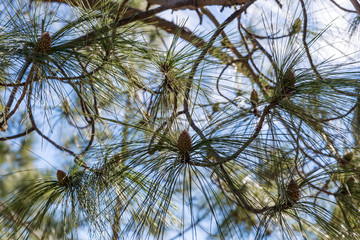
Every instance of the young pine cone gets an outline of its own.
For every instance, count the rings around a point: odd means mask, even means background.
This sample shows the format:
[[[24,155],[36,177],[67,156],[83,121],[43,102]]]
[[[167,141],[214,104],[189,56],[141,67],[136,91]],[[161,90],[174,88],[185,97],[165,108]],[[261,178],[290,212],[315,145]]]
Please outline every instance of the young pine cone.
[[[47,52],[50,48],[51,42],[51,38],[49,32],[46,32],[42,34],[38,40],[37,50],[40,51],[42,51]]]
[[[283,77],[283,88],[286,93],[288,93],[294,90],[295,86],[296,78],[295,73],[293,69],[288,69],[285,73]]]
[[[190,160],[190,156],[189,151],[190,151],[192,147],[192,143],[191,138],[189,134],[185,129],[179,136],[178,139],[177,146],[179,151],[181,155],[183,160],[186,162],[187,162]]]
[[[256,90],[254,89],[253,89],[250,96],[250,100],[253,107],[256,107],[258,105],[259,101],[259,96]]]
[[[354,155],[352,151],[349,151],[351,152],[347,152],[344,156],[343,154],[343,157],[339,159],[339,162],[340,166],[344,167],[348,165],[353,159]]]
[[[192,143],[191,138],[189,134],[185,129],[179,136],[178,139],[178,143],[177,141],[178,148],[180,152],[185,152],[189,151],[192,147]]]
[[[260,116],[259,112],[257,108],[257,107],[259,103],[259,97],[258,92],[254,89],[253,89],[250,96],[250,100],[252,107],[254,115],[258,117]]]
[[[354,193],[354,189],[356,184],[356,179],[352,176],[350,176],[346,181],[344,185],[343,185],[339,191],[339,194],[343,195],[343,196],[352,194]]]
[[[300,32],[300,31],[302,27],[301,24],[302,26],[302,20],[299,18],[297,18],[293,24],[292,27],[290,34],[295,34],[299,32]]]
[[[287,184],[286,194],[289,200],[293,203],[299,201],[300,197],[300,190],[299,186],[295,180],[291,179],[288,185]]]
[[[2,122],[0,122],[0,131],[5,131],[3,132],[7,131],[8,127],[8,125],[6,119]]]
[[[56,176],[57,174],[57,179],[59,183],[60,186],[67,186],[67,185],[69,182],[69,178],[67,174],[63,171],[61,170],[57,170]]]

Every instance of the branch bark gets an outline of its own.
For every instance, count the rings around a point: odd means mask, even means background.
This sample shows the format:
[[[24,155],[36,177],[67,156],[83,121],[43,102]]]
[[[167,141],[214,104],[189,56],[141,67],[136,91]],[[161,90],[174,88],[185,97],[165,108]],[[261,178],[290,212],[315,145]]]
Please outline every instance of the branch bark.
[[[182,6],[181,9],[182,9],[187,8],[195,9],[200,8],[207,6],[214,5],[227,6],[240,5],[244,4],[248,1],[246,0],[231,0],[233,1],[225,0],[193,0],[191,4],[186,5]],[[148,4],[151,5],[166,5],[184,2],[189,2],[185,0],[147,0]],[[178,9],[180,9],[181,8],[177,8]]]
[[[357,0],[350,0],[356,10],[356,11],[360,16],[360,5]]]

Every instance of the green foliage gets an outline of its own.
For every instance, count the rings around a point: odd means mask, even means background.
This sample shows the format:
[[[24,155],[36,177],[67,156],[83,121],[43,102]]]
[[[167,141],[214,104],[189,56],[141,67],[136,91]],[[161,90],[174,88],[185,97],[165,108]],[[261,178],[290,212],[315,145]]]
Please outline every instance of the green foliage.
[[[18,0],[5,2],[0,8],[0,129],[3,133],[0,146],[1,179],[0,184],[0,237],[7,239],[82,239],[81,230],[86,228],[90,239],[167,239],[173,238],[260,239],[360,239],[358,226],[360,194],[359,187],[359,74],[355,47],[348,38],[342,39],[341,46],[329,43],[338,35],[353,35],[359,20],[354,21],[349,29],[344,27],[335,34],[330,23],[314,23],[322,17],[318,2],[325,4],[325,0],[306,2],[282,1],[284,5],[251,0],[240,6],[235,5],[213,15],[214,8],[183,1],[145,9],[141,1],[68,1],[64,3],[32,2]],[[67,164],[62,169],[31,170],[35,161],[30,153],[37,148],[39,142],[46,142],[57,155],[50,162]],[[195,32],[192,19],[187,22],[171,22],[156,14],[189,7],[198,11],[201,23]],[[344,54],[344,46],[354,47]],[[21,145],[17,149],[10,144]]]

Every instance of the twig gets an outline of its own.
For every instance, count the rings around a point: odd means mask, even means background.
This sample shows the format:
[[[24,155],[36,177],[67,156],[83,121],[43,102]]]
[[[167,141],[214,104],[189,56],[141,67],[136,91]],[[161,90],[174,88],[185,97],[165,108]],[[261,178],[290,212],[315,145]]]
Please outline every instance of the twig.
[[[248,0],[240,9],[236,11],[230,16],[219,26],[210,39],[207,45],[203,49],[201,53],[196,60],[190,72],[187,83],[186,84],[186,91],[185,89],[183,108],[185,112],[187,118],[189,122],[191,127],[198,133],[202,140],[206,140],[206,138],[201,131],[196,125],[193,120],[189,112],[189,104],[188,106],[189,97],[193,79],[200,63],[208,52],[218,36],[219,36],[225,27],[238,16],[244,12],[250,5],[256,1],[257,0]]]
[[[330,118],[326,119],[322,119],[318,121],[322,122],[326,122],[336,120],[343,118],[347,116],[358,106],[358,102],[351,108],[350,109],[350,110],[344,114],[337,117]]]
[[[0,86],[5,87],[20,87],[25,85],[27,83],[24,82],[22,83],[0,83]]]
[[[60,150],[66,152],[75,157],[75,162],[77,165],[78,163],[80,167],[84,167],[86,169],[90,169],[88,165],[85,163],[80,163],[79,160],[80,160],[78,156],[72,151],[66,148],[59,145],[42,133],[37,126],[32,113],[31,99],[32,91],[33,86],[30,84],[27,102],[27,110],[31,124],[32,124],[32,128],[43,138],[55,147]]]
[[[25,73],[29,66],[30,66],[31,62],[31,61],[27,60],[20,71],[16,81],[15,80],[15,84],[19,84]],[[14,100],[15,96],[16,93],[19,87],[20,86],[15,86],[12,91],[7,104],[5,110],[5,115],[7,115],[7,113],[9,110]]]
[[[313,71],[319,80],[322,79],[321,76],[313,62],[312,57],[310,53],[309,47],[306,40],[307,36],[307,15],[306,8],[305,4],[303,0],[299,0],[301,4],[302,8],[303,16],[304,19],[303,24],[303,31],[302,40],[307,57],[311,67]]]
[[[344,8],[338,4],[335,0],[330,0],[333,4],[342,10],[347,12],[356,13],[356,11],[352,10],[351,10]]]
[[[226,65],[220,73],[217,79],[216,83],[216,87],[217,91],[219,94],[221,96],[227,100],[229,102],[236,106],[238,105],[232,100],[228,98],[228,97],[221,93],[219,86],[219,83],[222,75],[228,67],[234,63],[241,61],[242,61],[240,58],[239,60],[235,60],[228,63]]]
[[[35,130],[35,129],[36,128],[32,127],[28,129],[23,132],[12,136],[4,137],[0,138],[0,141],[5,141],[11,139],[19,138],[20,137],[25,136]]]
[[[13,110],[6,116],[5,117],[7,121],[15,112],[16,112],[22,101],[25,97],[27,91],[28,85],[32,82],[33,76],[35,70],[35,66],[34,64],[31,68],[26,80],[23,90],[22,94],[16,104]]]

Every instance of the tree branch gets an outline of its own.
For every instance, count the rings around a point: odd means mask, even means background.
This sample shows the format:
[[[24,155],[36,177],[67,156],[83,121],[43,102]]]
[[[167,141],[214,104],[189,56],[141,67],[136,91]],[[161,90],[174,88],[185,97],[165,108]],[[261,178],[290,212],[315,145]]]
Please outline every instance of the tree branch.
[[[330,0],[333,4],[342,10],[348,12],[356,13],[356,11],[352,10],[351,10],[344,8],[338,4],[335,0]]]
[[[357,0],[350,0],[356,10],[356,11],[358,14],[359,16],[360,14],[360,5]]]
[[[187,5],[184,5],[184,7],[191,7],[196,8],[194,7],[200,8],[205,6],[216,5],[225,6],[241,5],[246,3],[248,1],[246,0],[231,0],[233,1],[225,0],[195,0],[191,3]],[[148,4],[153,5],[153,4],[162,5],[166,5],[179,3],[184,2],[189,2],[186,0],[147,0]]]

